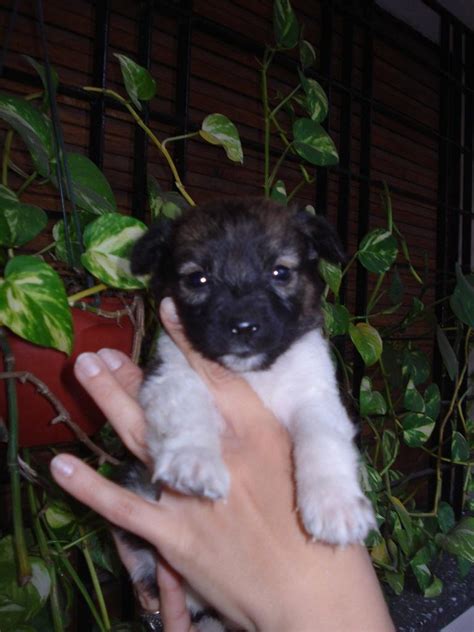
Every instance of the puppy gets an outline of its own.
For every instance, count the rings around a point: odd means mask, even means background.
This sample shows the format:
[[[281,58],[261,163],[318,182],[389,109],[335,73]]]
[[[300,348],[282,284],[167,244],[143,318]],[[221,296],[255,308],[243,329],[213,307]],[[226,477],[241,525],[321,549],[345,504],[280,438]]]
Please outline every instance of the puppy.
[[[323,284],[318,274],[318,261],[321,257],[336,263],[346,258],[335,232],[324,219],[294,207],[289,208],[264,199],[230,199],[187,210],[178,219],[157,223],[137,242],[132,255],[132,273],[139,275],[151,274],[151,290],[159,301],[165,295],[173,298],[186,335],[196,350],[206,357],[242,375],[292,436],[298,509],[309,536],[338,546],[362,541],[375,524],[373,509],[360,488],[358,454],[353,442],[355,430],[341,401],[327,342],[322,333],[322,318],[319,306]],[[128,472],[126,485],[146,497],[156,498],[155,481],[186,494],[196,494],[215,500],[226,498],[232,481],[221,457],[219,434],[224,424],[204,383],[189,366],[184,356],[167,335],[162,333],[157,346],[156,359],[145,378],[140,397],[148,425],[148,448],[153,465],[152,480],[140,467]],[[155,558],[144,545],[134,542],[137,564],[131,579],[149,586],[156,581]],[[214,629],[206,616],[200,629]]]

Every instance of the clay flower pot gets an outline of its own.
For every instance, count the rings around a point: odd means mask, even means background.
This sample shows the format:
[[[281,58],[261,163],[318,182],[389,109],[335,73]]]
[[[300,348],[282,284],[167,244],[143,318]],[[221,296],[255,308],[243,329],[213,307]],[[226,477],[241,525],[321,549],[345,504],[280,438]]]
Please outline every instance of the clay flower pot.
[[[73,308],[74,336],[74,347],[70,357],[62,352],[32,344],[10,333],[9,342],[15,358],[15,371],[28,371],[44,383],[70,414],[71,418],[88,436],[98,431],[106,420],[101,412],[74,377],[73,368],[76,357],[81,353],[87,351],[96,351],[105,347],[118,349],[131,356],[134,334],[134,326],[128,314],[117,319],[106,318],[90,311]],[[52,403],[30,382],[23,383],[17,379],[17,386],[19,417],[19,443],[22,448],[50,444],[77,441],[75,433],[64,423],[50,423],[59,414]],[[116,311],[124,308],[124,301],[117,297],[101,298],[100,308],[105,311]],[[8,422],[7,403],[4,385],[0,383],[0,416]],[[3,371],[3,358],[0,357],[0,371]]]

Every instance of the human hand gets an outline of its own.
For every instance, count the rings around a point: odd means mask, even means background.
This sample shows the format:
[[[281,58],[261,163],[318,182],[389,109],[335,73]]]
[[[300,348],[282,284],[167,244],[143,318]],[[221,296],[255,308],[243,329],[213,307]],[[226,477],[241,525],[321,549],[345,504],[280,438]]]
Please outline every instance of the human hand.
[[[227,423],[222,439],[223,455],[233,478],[228,502],[212,502],[199,498],[183,497],[170,491],[163,493],[159,503],[151,503],[101,477],[71,455],[62,455],[53,461],[53,475],[65,489],[116,524],[150,541],[172,567],[185,577],[189,584],[217,609],[246,630],[315,630],[315,620],[323,630],[392,630],[368,557],[362,547],[355,546],[342,550],[309,541],[301,526],[295,509],[291,468],[291,451],[287,434],[241,378],[202,358],[190,349],[177,322],[161,311],[170,335],[186,354],[191,365],[207,383]],[[82,357],[76,368],[77,377],[102,408],[129,449],[138,457],[146,460],[143,413],[133,398],[142,375],[124,356],[112,350]],[[172,632],[190,629],[178,580],[170,569],[161,566],[159,580],[162,592],[164,618],[173,623]],[[361,609],[359,604],[369,598],[371,609]]]

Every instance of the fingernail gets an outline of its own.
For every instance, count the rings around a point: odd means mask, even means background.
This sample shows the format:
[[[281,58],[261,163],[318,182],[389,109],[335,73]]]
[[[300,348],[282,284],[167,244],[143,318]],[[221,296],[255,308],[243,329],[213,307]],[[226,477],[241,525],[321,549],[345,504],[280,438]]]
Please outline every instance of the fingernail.
[[[71,477],[74,471],[74,467],[68,458],[62,455],[58,455],[52,459],[50,465],[51,469],[55,472],[60,476]]]
[[[76,360],[75,366],[77,371],[85,377],[89,378],[94,377],[100,372],[100,365],[97,359],[96,354],[90,352],[86,352],[79,355]]]
[[[160,306],[160,310],[167,320],[178,323],[179,319],[174,301],[169,297],[165,297],[162,301]]]
[[[97,352],[100,357],[111,371],[116,371],[122,366],[123,362],[121,355],[115,349],[104,348]]]

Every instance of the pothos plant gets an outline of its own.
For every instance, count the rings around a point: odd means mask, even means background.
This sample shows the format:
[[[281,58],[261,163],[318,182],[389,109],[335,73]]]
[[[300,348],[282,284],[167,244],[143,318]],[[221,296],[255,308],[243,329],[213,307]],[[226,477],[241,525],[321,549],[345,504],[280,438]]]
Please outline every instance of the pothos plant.
[[[8,411],[8,462],[12,496],[13,533],[0,540],[0,628],[6,632],[39,629],[65,630],[67,626],[67,608],[72,586],[82,595],[99,630],[109,630],[111,625],[98,578],[98,569],[112,570],[106,543],[100,536],[104,529],[97,525],[97,518],[65,502],[47,479],[31,469],[29,452],[18,453],[18,418],[13,357],[9,343],[8,330],[34,344],[53,348],[68,354],[72,351],[74,333],[71,308],[80,303],[82,308],[96,310],[83,299],[111,289],[134,290],[145,288],[145,282],[130,273],[129,254],[134,243],[146,230],[145,224],[119,211],[111,188],[103,173],[85,155],[66,151],[57,109],[56,94],[59,79],[54,69],[27,58],[42,78],[43,90],[23,98],[0,93],[0,117],[7,125],[3,149],[0,195],[0,347],[4,360],[4,372],[0,374],[7,387]],[[145,130],[170,166],[179,193],[162,192],[157,182],[150,176],[151,216],[176,214],[181,206],[194,203],[185,191],[166,145],[166,139],[160,141],[140,117],[141,103],[154,97],[156,86],[148,72],[123,55],[118,55],[126,96],[114,95]],[[200,136],[204,141],[223,147],[230,161],[242,162],[242,150],[237,130],[228,117],[212,113],[203,120]],[[33,186],[40,197],[42,191],[58,196],[63,202],[63,218],[50,228],[47,214],[41,207],[24,201],[25,194]],[[95,592],[94,601],[68,558],[71,550],[79,551],[85,560]],[[28,167],[16,165],[13,144],[16,135],[23,144],[32,164]],[[23,529],[22,491],[26,492],[30,510],[31,529]],[[19,463],[23,472],[35,483],[43,482],[41,494],[31,482],[21,485]],[[47,245],[35,251],[34,246],[42,235]]]
[[[436,305],[425,300],[428,280],[420,277],[412,264],[407,243],[395,221],[388,189],[384,185],[381,200],[387,220],[386,227],[373,229],[362,240],[344,269],[321,260],[320,272],[327,285],[323,297],[325,328],[330,339],[335,361],[350,393],[355,390],[354,404],[361,421],[362,474],[364,486],[375,507],[379,529],[370,536],[367,542],[373,561],[382,579],[398,594],[403,591],[407,577],[413,577],[426,597],[434,597],[442,593],[443,583],[435,574],[436,562],[444,550],[457,558],[461,575],[467,573],[474,562],[474,480],[472,474],[474,459],[474,421],[467,408],[469,360],[474,322],[474,274],[465,276],[458,265],[450,294],[437,302],[443,313],[443,322],[436,322]],[[266,46],[261,67],[261,78],[264,121],[264,194],[287,204],[305,184],[315,182],[309,166],[333,165],[339,161],[334,145],[322,126],[328,112],[328,102],[323,89],[310,75],[315,56],[313,46],[303,38],[303,30],[288,0],[275,0],[273,7],[275,44]],[[291,49],[299,49],[298,84],[284,96],[269,89],[269,69],[276,55]],[[344,302],[341,290],[349,272],[356,264],[364,267],[374,282],[363,314],[353,314]],[[437,344],[444,366],[443,379],[450,381],[448,401],[442,401],[440,386],[433,381],[432,357],[407,340],[412,326],[421,322]],[[462,467],[464,486],[464,515],[458,521],[452,507],[442,499],[442,471],[455,466]],[[287,194],[285,183],[277,177],[284,160],[291,156],[298,164],[302,180]],[[420,288],[407,309],[398,266],[402,262]],[[354,354],[360,358],[364,368],[361,381],[354,390]],[[420,471],[403,471],[404,460],[411,455],[419,457],[409,462],[425,462]],[[270,149],[271,137],[276,137],[272,149],[279,140],[282,151],[272,165]],[[428,507],[426,497],[432,488],[434,497]]]

